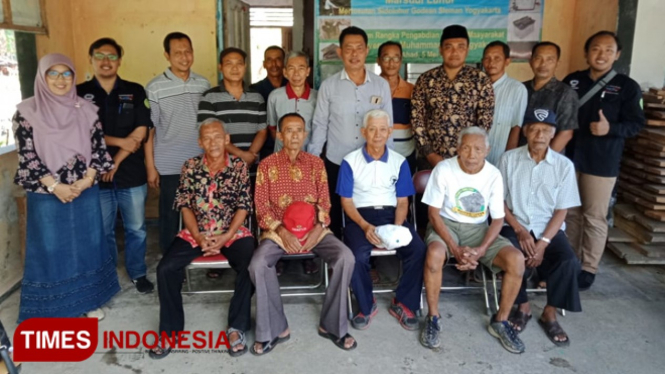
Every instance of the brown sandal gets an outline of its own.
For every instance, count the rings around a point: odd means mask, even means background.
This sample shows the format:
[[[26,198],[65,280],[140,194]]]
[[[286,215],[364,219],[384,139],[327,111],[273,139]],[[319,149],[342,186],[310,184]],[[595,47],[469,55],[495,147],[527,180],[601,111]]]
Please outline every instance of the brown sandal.
[[[570,345],[570,339],[567,334],[562,328],[557,321],[544,321],[539,318],[538,322],[550,340],[557,346],[562,347]],[[555,340],[555,336],[564,335],[566,340],[562,341]]]
[[[524,313],[518,309],[509,316],[508,321],[512,325],[514,330],[519,334],[525,329],[529,321],[533,315]]]

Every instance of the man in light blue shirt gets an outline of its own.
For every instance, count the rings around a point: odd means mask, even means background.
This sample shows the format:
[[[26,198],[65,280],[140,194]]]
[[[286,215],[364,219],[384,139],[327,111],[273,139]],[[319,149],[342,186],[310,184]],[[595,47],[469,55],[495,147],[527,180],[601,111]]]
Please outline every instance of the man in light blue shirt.
[[[505,70],[510,63],[510,47],[502,41],[493,41],[485,47],[482,60],[484,69],[492,82],[495,95],[495,104],[492,127],[489,132],[490,150],[487,160],[493,165],[497,165],[502,154],[506,151],[516,148],[518,144],[521,127],[528,102],[528,94],[525,86],[520,82],[508,76]]]
[[[364,114],[373,109],[382,109],[390,114],[390,123],[392,127],[392,101],[389,85],[383,78],[365,69],[365,61],[369,52],[367,34],[362,29],[352,26],[343,30],[339,37],[340,47],[337,52],[343,63],[345,69],[323,81],[319,90],[312,128],[312,138],[308,148],[309,153],[320,156],[324,146],[327,142],[327,148],[324,160],[328,176],[331,199],[331,229],[337,237],[341,237],[341,204],[339,198],[333,198],[341,162],[345,155],[361,147],[364,141],[360,131]],[[392,137],[388,141],[388,147],[392,149]]]

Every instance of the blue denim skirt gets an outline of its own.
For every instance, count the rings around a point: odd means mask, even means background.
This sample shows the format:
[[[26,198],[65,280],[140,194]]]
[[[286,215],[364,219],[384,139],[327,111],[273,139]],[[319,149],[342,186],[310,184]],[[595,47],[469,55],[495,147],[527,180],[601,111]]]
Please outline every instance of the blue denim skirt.
[[[75,317],[100,307],[110,300],[120,290],[114,260],[104,240],[102,218],[98,185],[86,190],[71,203],[62,204],[55,195],[27,192],[27,229],[25,265],[21,291],[20,309],[18,322],[35,317]]]

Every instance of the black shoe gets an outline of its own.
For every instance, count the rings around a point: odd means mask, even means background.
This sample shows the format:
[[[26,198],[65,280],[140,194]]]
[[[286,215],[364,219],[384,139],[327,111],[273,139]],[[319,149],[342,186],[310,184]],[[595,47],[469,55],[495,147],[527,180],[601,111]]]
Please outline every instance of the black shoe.
[[[142,276],[132,281],[134,284],[138,292],[142,294],[152,293],[154,289],[154,285],[145,277],[147,276]]]
[[[591,287],[595,280],[595,274],[582,270],[578,276],[578,287],[580,291],[584,291],[589,289]]]

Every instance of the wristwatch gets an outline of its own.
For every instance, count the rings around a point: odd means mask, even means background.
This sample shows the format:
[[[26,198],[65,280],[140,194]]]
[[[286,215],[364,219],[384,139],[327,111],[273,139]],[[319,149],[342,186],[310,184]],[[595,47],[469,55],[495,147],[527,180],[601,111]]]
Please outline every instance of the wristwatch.
[[[52,185],[47,187],[47,191],[50,193],[53,193],[55,189],[55,188],[59,183],[60,185],[60,182],[56,180]]]
[[[551,244],[551,240],[548,238],[543,236],[540,240],[541,240],[548,244]]]

